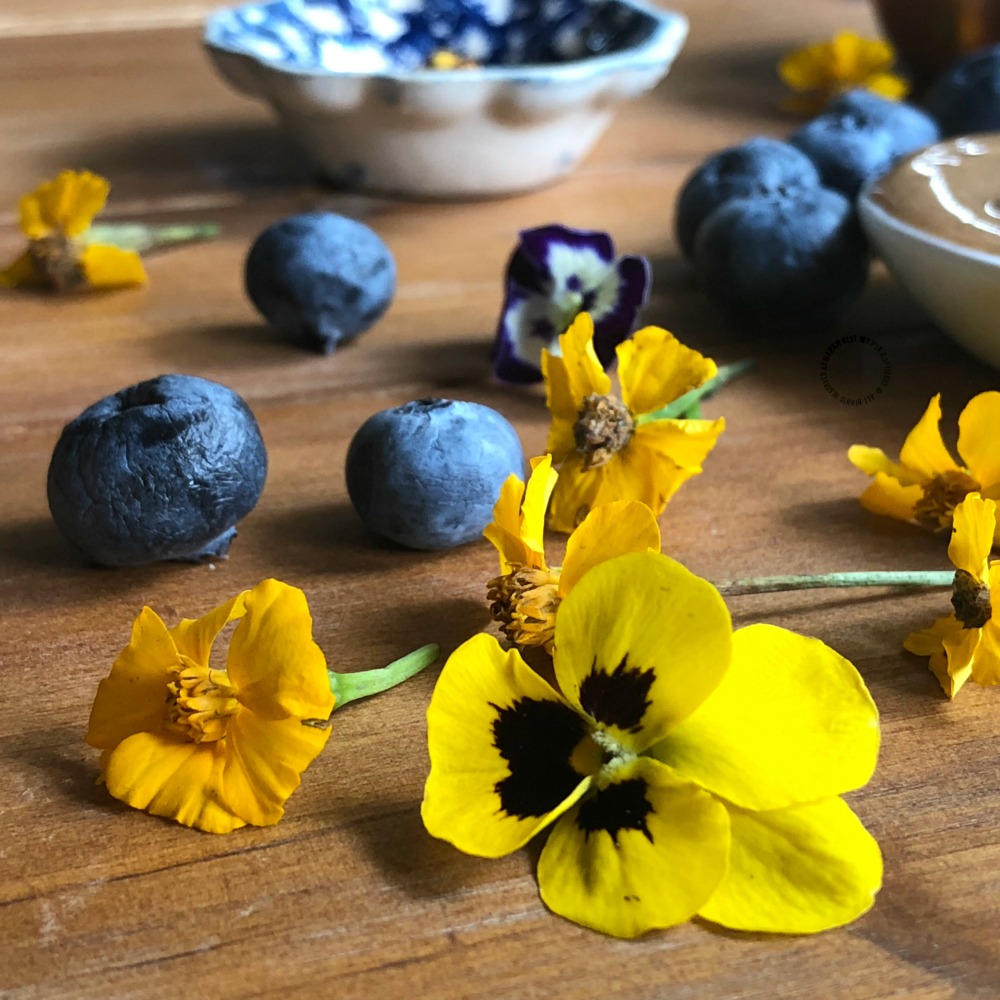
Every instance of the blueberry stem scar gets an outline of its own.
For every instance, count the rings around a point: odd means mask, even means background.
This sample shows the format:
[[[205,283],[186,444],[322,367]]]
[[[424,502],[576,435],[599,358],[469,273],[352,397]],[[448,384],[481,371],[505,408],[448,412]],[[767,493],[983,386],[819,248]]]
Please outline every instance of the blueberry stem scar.
[[[753,367],[754,363],[752,359],[745,360],[720,367],[715,376],[699,386],[689,391],[659,410],[636,416],[635,420],[638,425],[654,421],[670,419],[680,419],[692,417],[698,408],[698,403],[715,392],[729,382]]]
[[[439,645],[431,643],[423,646],[394,661],[385,667],[366,671],[350,673],[340,673],[328,671],[331,690],[335,697],[335,709],[339,709],[350,702],[382,692],[395,686],[420,672],[436,660],[440,652]]]
[[[729,596],[806,589],[858,587],[874,586],[908,588],[933,587],[952,587],[955,575],[953,571],[890,571],[848,572],[808,575],[753,577],[719,583],[716,587],[722,595]]]

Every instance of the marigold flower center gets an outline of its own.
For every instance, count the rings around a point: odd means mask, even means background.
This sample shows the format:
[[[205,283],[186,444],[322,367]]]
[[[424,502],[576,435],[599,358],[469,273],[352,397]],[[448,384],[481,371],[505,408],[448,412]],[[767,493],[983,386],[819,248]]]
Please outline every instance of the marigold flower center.
[[[950,529],[955,507],[964,500],[968,493],[981,491],[980,484],[965,471],[956,469],[939,474],[923,485],[923,497],[915,504],[914,513],[915,520],[922,526],[938,532]]]
[[[584,400],[573,429],[576,451],[583,456],[585,468],[590,469],[602,466],[627,446],[635,430],[635,421],[628,409],[622,402],[610,396],[595,394],[590,394]]]
[[[958,569],[955,574],[953,594],[951,600],[956,616],[966,629],[983,628],[992,616],[992,611],[989,587],[980,582],[966,570]]]
[[[516,565],[511,571],[487,582],[487,595],[492,616],[499,623],[504,634],[511,642],[521,646],[537,646],[550,647],[554,637],[556,611],[562,598],[558,591],[559,571]]]
[[[80,260],[79,248],[73,240],[60,233],[29,240],[28,252],[37,273],[44,278],[47,285],[56,292],[72,291],[86,284],[86,278]]]
[[[190,741],[198,743],[215,741],[225,737],[230,718],[235,713],[239,704],[226,672],[189,662],[173,671],[173,679],[167,686],[167,699],[168,711],[166,728]]]

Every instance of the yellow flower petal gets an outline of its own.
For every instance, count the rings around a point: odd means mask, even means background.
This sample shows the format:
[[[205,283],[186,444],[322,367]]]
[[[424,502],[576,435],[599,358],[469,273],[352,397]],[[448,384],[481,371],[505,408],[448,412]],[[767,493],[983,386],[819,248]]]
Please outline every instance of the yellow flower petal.
[[[537,561],[531,565],[545,568],[544,549],[544,530],[546,513],[551,495],[559,475],[552,467],[552,456],[547,454],[531,460],[532,471],[524,491],[524,497],[521,509],[520,535],[529,551],[534,554]]]
[[[299,589],[269,578],[243,594],[245,615],[236,628],[231,639],[227,662],[227,672],[240,702],[265,721],[291,717],[298,719],[327,719],[333,710],[334,702],[324,655],[312,637],[312,620],[304,593]]]
[[[684,778],[741,807],[765,811],[824,798],[861,787],[871,778],[879,751],[878,711],[858,671],[850,662],[817,639],[805,637],[771,625],[759,624],[740,629],[734,634],[731,668],[708,699],[650,752]]]
[[[899,101],[905,99],[910,90],[910,85],[906,79],[894,73],[881,72],[868,75],[864,81],[864,88],[888,100]]]
[[[204,743],[181,742],[156,733],[140,732],[127,738],[108,755],[104,778],[111,794],[131,806],[212,833],[227,833],[246,824],[227,807],[221,795],[222,772],[225,760],[223,741]]]
[[[914,428],[909,433],[900,452],[900,464],[922,480],[930,479],[941,473],[959,468],[945,446],[941,436],[939,424],[941,419],[940,393],[931,399],[925,412]]]
[[[832,798],[769,812],[750,812],[731,807],[731,848],[727,873],[711,898],[698,912],[701,917],[735,930],[787,933],[813,933],[847,924],[871,908],[882,881],[882,857],[877,843],[842,799]]]
[[[827,61],[823,57],[823,43],[791,52],[779,61],[778,70],[781,79],[794,90],[803,91],[817,90],[826,87],[831,77]]]
[[[976,493],[971,493],[954,509],[953,526],[948,551],[949,558],[956,567],[972,575],[979,583],[988,585],[989,573],[989,555],[992,548],[996,523],[996,503],[991,500],[984,500]]]
[[[717,367],[714,361],[685,346],[670,332],[658,327],[646,327],[635,332],[631,338],[618,345],[616,349],[623,402],[634,415],[655,412],[716,375]]]
[[[953,613],[938,619],[927,629],[909,634],[903,642],[904,649],[917,655],[930,656],[929,667],[948,697],[952,699],[971,676],[973,659],[980,640],[981,629],[965,629]]]
[[[107,678],[100,681],[90,716],[86,740],[89,745],[102,749],[112,749],[133,734],[148,731],[158,731],[166,714],[166,697],[170,671],[182,664],[174,640],[159,616],[146,606],[133,623],[129,644],[117,657]]]
[[[861,495],[859,500],[863,508],[875,514],[887,516],[906,521],[914,520],[916,504],[923,498],[923,489],[918,485],[904,486],[896,479],[882,472],[878,472],[871,483]]]
[[[882,449],[864,445],[857,444],[851,446],[848,450],[848,460],[858,469],[870,476],[874,476],[880,472],[909,485],[905,472],[899,464],[891,461]]]
[[[928,656],[943,649],[942,641],[944,637],[954,632],[963,630],[963,626],[952,613],[936,620],[931,627],[908,635],[903,643],[904,649],[917,655]]]
[[[454,651],[442,670],[427,710],[430,769],[420,814],[429,833],[451,843],[468,854],[496,858],[511,853],[573,805],[588,788],[591,779],[577,772],[570,763],[572,753],[588,733],[585,721],[513,651],[504,652],[492,635],[478,634]]]
[[[245,591],[198,619],[183,619],[169,631],[178,651],[200,665],[208,666],[212,647],[218,635],[228,623],[244,614],[244,597],[249,591]]]
[[[659,526],[651,510],[646,504],[629,500],[623,500],[601,505],[593,509],[569,538],[559,581],[560,594],[565,596],[588,570],[601,563],[617,556],[632,552],[660,551],[661,541]]]
[[[147,281],[147,276],[140,257],[134,251],[98,244],[90,244],[83,248],[80,255],[80,263],[88,285],[96,289],[109,289],[141,285]]]
[[[991,492],[1000,486],[1000,449],[997,445],[997,435],[1000,428],[1000,392],[993,391],[982,393],[972,398],[959,416],[958,451],[972,476],[982,485],[985,491]]]
[[[1000,684],[1000,624],[994,619],[990,619],[981,630],[973,629],[963,630],[967,633],[980,632],[979,642],[974,646],[971,665],[971,677],[978,685],[993,686]],[[971,638],[966,638],[963,647],[952,652],[946,644],[946,649],[949,653],[949,671],[953,662],[957,665],[963,661],[959,658],[967,655],[967,650],[972,644]]]
[[[652,929],[673,926],[690,918],[710,897],[725,873],[729,842],[729,825],[726,807],[690,783],[680,782],[655,761],[640,758],[620,769],[613,783],[582,802],[560,819],[542,851],[537,871],[542,900],[552,911],[579,924],[617,937],[632,938]]]
[[[300,783],[300,775],[312,762],[324,747],[330,735],[330,727],[322,729],[304,724],[295,718],[272,721],[261,720],[250,711],[238,711],[231,721],[226,739],[227,744],[221,784],[222,798],[227,808],[247,823],[260,826],[277,823],[284,813],[284,804]]]
[[[493,520],[484,530],[483,535],[497,550],[499,557],[501,574],[509,573],[514,565],[525,565],[534,566],[533,554],[520,535],[521,503],[524,496],[525,484],[517,475],[511,474],[503,484],[493,511]]]
[[[554,530],[569,534],[575,529],[592,510],[603,504],[621,500],[635,500],[645,503],[656,513],[662,511],[661,495],[647,451],[633,448],[631,444],[603,465],[592,469],[585,468],[582,456],[575,454],[568,458],[560,468],[549,511],[549,526]],[[660,478],[666,480],[661,471]]]
[[[110,187],[105,178],[87,171],[79,172],[66,170],[62,172],[52,181],[41,184],[32,194],[25,196],[21,204],[21,217],[22,229],[31,238],[48,235],[52,231],[60,232],[70,237],[80,236],[88,229],[94,217],[103,209]],[[34,226],[35,232],[29,232],[27,226]]]
[[[45,283],[36,270],[30,253],[26,250],[18,257],[7,268],[0,271],[0,287],[43,287]]]
[[[731,628],[728,609],[716,589],[675,561],[656,553],[622,555],[592,568],[562,602],[556,620],[554,671],[561,690],[571,703],[578,706],[622,746],[639,753],[659,740],[671,729],[691,714],[718,685],[730,664]]]
[[[656,455],[653,475],[659,493],[665,503],[683,482],[702,471],[702,464],[715,445],[725,426],[724,417],[713,420],[693,419],[652,421],[638,426],[629,447],[634,450],[646,449]]]

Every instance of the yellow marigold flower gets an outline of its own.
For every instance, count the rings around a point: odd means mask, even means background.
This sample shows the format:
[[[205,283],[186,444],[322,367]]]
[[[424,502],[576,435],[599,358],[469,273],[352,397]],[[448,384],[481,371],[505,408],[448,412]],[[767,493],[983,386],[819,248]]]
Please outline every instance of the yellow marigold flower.
[[[329,735],[327,723],[335,704],[324,655],[311,636],[312,621],[303,591],[275,580],[265,580],[197,620],[185,619],[171,629],[147,606],[134,622],[131,641],[114,662],[110,675],[100,683],[90,718],[87,743],[102,750],[101,776],[112,795],[132,806],[212,833],[225,833],[246,825],[273,825],[283,816],[285,802],[299,784],[301,774],[325,746]],[[224,670],[211,665],[212,643],[227,624],[236,619]]]
[[[787,101],[787,109],[807,114],[817,114],[834,97],[853,88],[864,88],[890,100],[900,100],[906,97],[910,87],[905,79],[890,71],[896,59],[892,46],[884,40],[864,38],[851,31],[842,31],[829,41],[814,44],[790,53],[779,62],[778,71],[785,84],[802,95]]]
[[[106,179],[90,172],[63,171],[53,180],[44,183],[20,200],[20,228],[28,238],[28,247],[9,267],[0,270],[0,286],[44,288],[59,292],[79,290],[83,288],[108,289],[143,284],[146,280],[145,270],[137,253],[114,246],[87,242],[85,237],[93,219],[103,209],[110,187]]]
[[[587,927],[625,938],[696,916],[739,930],[808,933],[848,923],[870,907],[881,882],[879,847],[840,796],[867,783],[874,769],[879,738],[876,708],[856,668],[821,642],[764,624],[732,632],[728,611],[716,589],[662,554],[634,553],[601,563],[589,571],[563,600],[556,622],[554,670],[558,691],[530,669],[516,650],[505,652],[491,635],[477,635],[456,650],[443,668],[428,708],[430,768],[421,813],[428,832],[475,856],[498,857],[513,852],[554,823],[537,866],[542,899],[553,911]]]
[[[532,459],[532,471],[527,484],[512,474],[503,485],[491,523],[483,533],[498,551],[501,574],[486,584],[492,613],[508,639],[520,646],[541,646],[552,653],[557,608],[564,597],[592,566],[628,552],[660,551],[660,529],[650,508],[637,501],[618,501],[600,505],[590,512],[568,538],[562,567],[548,567],[544,552],[544,522],[547,504],[558,478],[549,455]]]
[[[993,498],[1000,498],[1000,450],[996,445],[996,430],[1000,425],[1000,392],[989,391],[972,398],[959,417],[957,449],[965,465],[958,465],[943,442],[939,426],[941,418],[940,394],[933,397],[920,421],[906,437],[898,462],[892,462],[881,449],[856,444],[848,450],[848,459],[859,469],[874,478],[860,498],[861,505],[873,512],[916,523],[933,531],[944,531],[951,528],[954,509],[972,491]]]
[[[715,362],[682,345],[670,332],[656,327],[644,327],[616,348],[622,400],[610,396],[611,384],[593,349],[593,323],[590,315],[582,312],[559,340],[560,354],[543,351],[542,366],[551,421],[547,448],[560,472],[552,497],[549,521],[553,529],[567,533],[580,524],[594,506],[618,500],[641,500],[658,516],[683,482],[701,472],[701,464],[725,426],[723,419],[656,419],[656,412],[717,374]]]
[[[995,588],[1000,593],[1000,560],[989,561],[997,526],[996,506],[993,500],[981,498],[978,493],[971,493],[956,507],[948,554],[956,569],[952,599],[953,613],[939,619],[928,629],[910,634],[903,643],[905,649],[918,655],[930,657],[929,666],[949,698],[953,698],[969,678],[979,684],[990,686],[1000,684],[1000,622],[991,604],[991,593]]]

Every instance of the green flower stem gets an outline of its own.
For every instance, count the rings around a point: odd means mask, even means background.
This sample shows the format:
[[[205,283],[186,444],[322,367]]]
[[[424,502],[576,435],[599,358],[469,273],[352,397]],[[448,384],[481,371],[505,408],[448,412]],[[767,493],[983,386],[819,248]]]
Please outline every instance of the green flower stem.
[[[870,586],[911,588],[932,587],[952,587],[955,575],[953,571],[883,571],[834,573],[813,575],[757,577],[722,582],[716,586],[720,593],[725,596],[825,588],[865,587]]]
[[[221,227],[215,223],[151,225],[139,223],[100,223],[90,227],[82,238],[87,243],[97,243],[115,246],[121,249],[144,253],[160,247],[210,239],[218,235]]]
[[[712,394],[729,382],[753,367],[754,362],[751,358],[719,368],[716,375],[701,385],[684,394],[666,406],[657,411],[638,415],[635,419],[637,425],[660,420],[689,418],[700,412],[698,405],[701,400]]]
[[[335,710],[353,701],[385,691],[419,673],[438,658],[441,648],[436,644],[427,644],[381,668],[366,671],[350,673],[340,673],[328,671],[331,690],[335,697]]]

